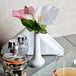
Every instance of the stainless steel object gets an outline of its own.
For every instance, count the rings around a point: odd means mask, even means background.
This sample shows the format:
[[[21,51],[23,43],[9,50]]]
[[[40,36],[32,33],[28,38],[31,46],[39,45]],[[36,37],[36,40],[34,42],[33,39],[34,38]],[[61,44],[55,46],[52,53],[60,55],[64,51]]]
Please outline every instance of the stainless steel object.
[[[25,44],[25,42],[27,39],[27,37],[25,36],[20,35],[19,34],[18,39],[19,44]]]
[[[8,44],[8,48],[11,54],[12,52],[15,56],[18,52],[18,41],[16,39],[12,39],[10,40],[9,40]]]
[[[28,50],[28,48],[27,37],[25,36],[19,35],[18,38],[18,54],[24,56],[25,58]]]

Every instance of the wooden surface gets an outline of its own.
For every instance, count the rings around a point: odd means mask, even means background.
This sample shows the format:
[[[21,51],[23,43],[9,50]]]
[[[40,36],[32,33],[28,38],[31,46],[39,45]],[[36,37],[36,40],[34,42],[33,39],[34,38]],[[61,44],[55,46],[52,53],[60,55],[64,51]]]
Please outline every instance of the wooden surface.
[[[74,35],[76,34],[72,35],[60,37],[55,38],[57,42],[59,42],[61,44],[65,51],[65,55],[69,53],[71,51],[76,50],[76,35]],[[31,76],[36,72],[43,68],[54,61],[56,57],[54,56],[43,56],[45,59],[46,63],[43,67],[39,69],[35,68],[30,68],[29,66],[26,70],[27,72],[27,76]],[[0,76],[3,76],[3,72],[1,64],[0,65]],[[31,58],[31,57],[30,56],[30,58]]]

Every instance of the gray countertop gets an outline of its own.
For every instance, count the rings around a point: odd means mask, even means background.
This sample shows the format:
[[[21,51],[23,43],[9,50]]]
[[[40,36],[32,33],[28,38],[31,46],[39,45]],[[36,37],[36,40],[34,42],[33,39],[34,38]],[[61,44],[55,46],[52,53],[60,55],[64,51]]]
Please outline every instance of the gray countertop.
[[[57,38],[55,38],[56,41],[59,42],[59,44],[61,44],[61,45],[64,49],[65,50],[65,55],[68,54],[70,51],[73,51],[76,50],[76,35],[74,34],[75,35],[63,36],[63,37],[57,37]],[[44,65],[45,66],[39,69],[36,68],[31,68],[29,67],[27,68],[27,76],[32,76],[35,72],[38,72],[40,69],[42,69],[46,67],[47,68],[49,66],[49,64],[52,65],[53,62],[55,60],[55,56],[44,56],[46,62],[46,64]],[[70,55],[70,54],[69,54]],[[60,58],[61,59],[61,58]],[[51,63],[51,64],[50,63]],[[46,76],[46,75],[45,75]]]

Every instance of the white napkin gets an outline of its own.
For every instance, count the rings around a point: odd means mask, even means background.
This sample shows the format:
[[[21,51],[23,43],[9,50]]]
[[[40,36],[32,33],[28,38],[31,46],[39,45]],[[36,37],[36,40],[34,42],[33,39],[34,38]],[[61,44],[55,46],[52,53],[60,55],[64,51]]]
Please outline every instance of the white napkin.
[[[40,45],[41,49],[40,47],[41,53],[43,55],[60,55],[60,56],[64,55],[64,50],[62,46],[54,39],[48,34],[39,34],[40,36]],[[34,33],[30,32],[26,30],[23,31],[19,34],[26,36],[27,36],[28,42],[28,53],[26,54],[31,55],[33,55],[34,45]],[[4,53],[8,52],[8,48],[6,47],[8,47],[8,43],[6,44],[5,44],[2,50],[2,53]]]
[[[59,54],[60,55],[64,55],[64,50],[62,46],[54,39],[48,34],[39,34],[40,36],[40,43],[41,49],[40,47],[41,51],[41,54],[44,55],[55,55]],[[34,33],[26,31],[24,31],[23,34],[27,35],[28,43],[29,46],[28,51],[28,55],[33,55],[34,43]],[[25,32],[26,32],[26,33],[25,34]]]

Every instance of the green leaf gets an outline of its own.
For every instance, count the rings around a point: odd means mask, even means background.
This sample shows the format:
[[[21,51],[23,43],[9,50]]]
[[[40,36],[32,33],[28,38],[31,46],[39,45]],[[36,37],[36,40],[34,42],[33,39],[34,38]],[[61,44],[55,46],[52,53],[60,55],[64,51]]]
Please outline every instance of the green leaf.
[[[30,31],[33,31],[34,30],[33,26],[34,28],[34,22],[32,20],[22,19],[21,20],[22,24]]]
[[[46,25],[40,25],[41,28],[44,29],[46,28]]]
[[[35,20],[34,22],[34,31],[38,33],[41,28],[40,27],[38,23],[37,24]]]
[[[33,21],[29,19],[30,20],[25,19],[21,19],[22,24],[25,26],[32,26],[33,25]]]
[[[22,24],[25,26],[27,26],[32,28],[32,27],[34,23],[32,20],[22,19],[21,20]]]
[[[40,25],[39,23],[40,28],[39,32],[44,34],[47,33],[46,26],[47,25]]]
[[[40,29],[40,33],[45,34],[47,33],[47,30],[45,29]]]
[[[32,32],[33,31],[30,27],[26,27],[28,31]]]
[[[43,33],[43,34],[47,33],[47,30],[45,29],[46,27],[46,25],[41,25],[39,24],[35,21],[25,19],[21,19],[22,24],[27,28],[30,32],[33,31],[36,33]]]

